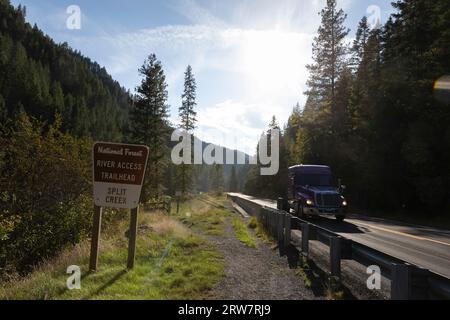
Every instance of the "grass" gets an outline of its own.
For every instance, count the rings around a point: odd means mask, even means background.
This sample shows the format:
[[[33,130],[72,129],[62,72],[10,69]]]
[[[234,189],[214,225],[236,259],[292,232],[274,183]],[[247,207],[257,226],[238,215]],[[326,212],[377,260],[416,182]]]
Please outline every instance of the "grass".
[[[180,205],[180,209],[176,217],[178,219],[186,226],[196,231],[206,235],[215,236],[223,236],[225,231],[225,221],[229,214],[227,210],[221,207],[215,207],[198,199],[192,199]],[[172,211],[176,213],[176,210]]]
[[[313,291],[316,296],[322,296],[329,300],[341,300],[349,298],[350,300],[352,297],[350,291],[339,283],[339,280],[335,278],[330,276],[321,270],[315,265],[313,261],[302,258],[300,261],[300,265],[295,269],[296,274],[301,277],[305,285],[305,287]]]
[[[275,240],[265,229],[262,223],[255,217],[251,217],[248,223],[248,227],[255,230],[255,233],[257,237],[267,244],[271,244],[275,242]]]
[[[308,263],[305,261],[303,261],[301,265],[295,269],[296,274],[302,278],[304,282],[306,288],[311,289],[313,286],[313,281],[315,281],[311,275],[310,272],[308,272],[310,269]]]
[[[43,264],[27,277],[19,278],[0,284],[0,299],[92,299],[96,300],[149,299],[155,300],[166,299],[201,299],[206,297],[209,291],[224,275],[224,260],[215,248],[178,221],[159,213],[142,213],[140,216],[135,268],[129,272],[126,268],[128,239],[124,236],[128,226],[128,221],[122,221],[109,233],[102,236],[99,261],[99,270],[93,274],[88,272],[89,249],[90,243],[86,241],[66,250],[54,259]],[[82,272],[81,290],[67,290],[66,283],[68,276],[65,271],[69,265],[79,265]],[[199,210],[206,213],[211,210],[211,206]],[[210,230],[206,223],[201,226]],[[191,216],[197,216],[196,212]],[[218,227],[214,225],[213,230]]]
[[[251,217],[248,222],[247,226],[251,229],[255,230],[257,228],[258,224],[258,222],[256,218],[255,217]]]
[[[346,294],[342,285],[337,277],[329,276],[327,278],[326,276],[324,287],[325,291],[325,295],[328,300],[342,300],[346,299]]]
[[[232,223],[236,236],[238,240],[246,245],[251,248],[257,248],[256,240],[247,228],[247,227],[243,221],[240,217],[234,217],[232,221]]]

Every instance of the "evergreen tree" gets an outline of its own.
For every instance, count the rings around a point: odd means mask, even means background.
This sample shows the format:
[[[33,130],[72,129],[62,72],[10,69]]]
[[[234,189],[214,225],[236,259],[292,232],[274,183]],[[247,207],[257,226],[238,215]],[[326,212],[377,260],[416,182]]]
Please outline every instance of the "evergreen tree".
[[[168,147],[166,143],[169,132],[168,121],[167,90],[167,86],[163,69],[161,63],[157,60],[156,55],[151,54],[139,70],[140,73],[143,78],[141,84],[137,89],[136,101],[131,113],[131,138],[134,143],[143,144],[149,146],[150,152],[143,193],[143,200],[148,200],[153,197],[160,197],[164,188],[163,183],[163,179],[167,163]]]
[[[191,66],[189,65],[186,70],[185,75],[184,87],[184,91],[182,95],[182,104],[179,110],[179,116],[181,121],[180,128],[189,133],[191,133],[195,128],[197,120],[196,118],[197,114],[195,110],[196,104],[196,88],[197,90],[196,81]]]
[[[343,26],[347,16],[342,9],[337,10],[336,0],[327,0],[327,6],[320,12],[321,18],[321,26],[319,27],[318,34],[314,39],[313,48],[313,56],[314,64],[306,66],[310,73],[310,77],[307,83],[309,89],[306,93],[318,99],[319,99],[320,107],[325,108],[333,108],[335,101],[336,85],[341,72],[347,64],[346,57],[348,53],[348,49],[344,41],[349,32],[349,30]]]
[[[342,9],[338,10],[335,0],[327,0],[327,5],[320,13],[322,23],[318,30],[318,35],[314,38],[313,49],[313,64],[306,66],[311,74],[307,84],[309,88],[307,92],[307,100],[300,120],[297,124],[298,128],[296,137],[297,141],[293,149],[293,158],[302,163],[328,163],[334,159],[330,156],[333,148],[339,148],[336,144],[336,137],[342,135],[343,126],[338,125],[340,121],[346,117],[346,105],[341,103],[342,90],[339,92],[339,83],[343,74],[348,70],[347,56],[349,51],[344,39],[350,31],[344,26],[346,15]]]
[[[363,60],[366,55],[368,48],[368,44],[371,31],[369,27],[367,18],[368,17],[364,16],[359,23],[352,49],[353,55],[352,66],[355,68],[365,68],[365,63],[363,63]]]
[[[180,129],[186,133],[191,135],[195,127],[197,114],[195,110],[196,104],[196,83],[195,78],[192,71],[192,67],[189,65],[186,70],[185,75],[184,87],[184,91],[182,95],[182,104],[179,109],[180,125]],[[182,163],[178,169],[179,182],[181,189],[181,191],[184,195],[192,183],[192,168],[189,164]]]

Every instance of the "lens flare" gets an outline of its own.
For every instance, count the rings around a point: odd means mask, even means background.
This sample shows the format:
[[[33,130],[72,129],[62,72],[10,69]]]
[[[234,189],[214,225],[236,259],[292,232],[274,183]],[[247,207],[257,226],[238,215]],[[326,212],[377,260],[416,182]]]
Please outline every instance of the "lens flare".
[[[446,75],[438,79],[434,84],[434,92],[436,99],[442,103],[446,104],[450,104],[450,76]]]

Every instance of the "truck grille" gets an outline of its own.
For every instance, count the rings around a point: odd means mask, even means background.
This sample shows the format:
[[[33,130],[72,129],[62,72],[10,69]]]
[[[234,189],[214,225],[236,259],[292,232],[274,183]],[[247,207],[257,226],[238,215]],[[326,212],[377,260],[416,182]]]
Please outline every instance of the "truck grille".
[[[322,194],[316,194],[316,202],[318,207],[327,207],[336,208],[340,207],[340,203],[341,199],[340,195],[336,194],[329,194],[326,193]]]

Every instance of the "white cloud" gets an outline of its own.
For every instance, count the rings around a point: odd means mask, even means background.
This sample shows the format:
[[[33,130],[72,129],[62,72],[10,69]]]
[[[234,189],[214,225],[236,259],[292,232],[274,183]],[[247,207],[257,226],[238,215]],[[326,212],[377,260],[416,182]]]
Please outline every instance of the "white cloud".
[[[115,78],[129,77],[137,85],[137,69],[147,54],[156,51],[158,57],[164,57],[163,64],[165,68],[173,107],[177,106],[182,83],[184,69],[188,63],[193,66],[199,85],[199,130],[210,133],[211,137],[201,136],[205,140],[224,145],[223,137],[237,136],[239,149],[253,150],[260,134],[267,126],[272,116],[276,115],[281,124],[286,121],[295,103],[304,101],[303,93],[307,76],[305,65],[310,62],[312,35],[299,32],[288,32],[273,30],[259,30],[235,28],[225,28],[201,25],[187,25],[185,26],[166,26],[129,33],[125,33],[89,40],[101,43],[110,54],[105,62],[107,68]],[[204,98],[201,93],[220,92],[221,88],[215,85],[216,80],[239,92],[220,98]],[[217,128],[220,137],[213,137],[210,128]]]
[[[179,104],[184,72],[187,64],[192,65],[198,82],[198,98],[199,130],[204,132],[203,140],[225,145],[230,142],[222,142],[228,137],[237,137],[237,148],[252,152],[259,137],[274,114],[281,124],[285,123],[296,102],[304,103],[303,93],[308,75],[305,66],[311,61],[311,45],[313,36],[320,21],[317,13],[323,5],[325,0],[313,2],[307,1],[288,0],[277,2],[270,0],[260,0],[256,6],[254,1],[243,0],[233,8],[231,16],[225,17],[219,10],[211,11],[194,0],[174,0],[171,5],[174,10],[188,19],[193,24],[185,25],[168,25],[125,33],[115,33],[74,38],[77,48],[86,48],[85,52],[95,60],[101,60],[107,70],[127,88],[133,89],[139,84],[138,69],[148,54],[154,52],[163,63],[169,86],[169,102],[172,106],[172,118],[176,122],[176,108]],[[215,137],[211,132],[210,128],[215,128],[219,135]],[[212,2],[207,5],[222,6],[222,2]]]
[[[238,149],[250,155],[254,154],[256,150],[256,144],[264,130],[265,132],[274,112],[274,106],[267,104],[247,104],[231,100],[228,100],[217,104],[208,108],[198,115],[198,118],[200,126],[197,131],[196,134],[200,139],[233,149]]]
[[[199,24],[213,26],[223,26],[226,24],[222,20],[218,18],[214,15],[208,10],[202,6],[201,6],[194,0],[178,0],[175,5],[172,5],[172,8],[180,14],[189,19],[191,23],[195,24]]]
[[[149,53],[155,52],[162,62],[166,73],[173,120],[176,121],[176,108],[179,104],[186,64],[192,65],[198,84],[198,98],[199,132],[203,132],[202,139],[225,145],[228,137],[236,137],[238,148],[254,151],[258,137],[266,127],[272,115],[276,115],[281,125],[286,121],[296,102],[305,103],[303,93],[308,75],[305,66],[311,62],[311,44],[320,22],[319,12],[326,4],[326,0],[251,0],[229,1],[218,0],[201,2],[194,0],[167,0],[166,5],[187,20],[187,25],[167,25],[130,32],[120,32],[119,27],[112,23],[113,28],[100,24],[94,19],[83,16],[83,28],[81,32],[69,33],[60,26],[65,26],[66,10],[45,10],[53,13],[49,23],[59,39],[70,39],[70,45],[100,63],[123,85],[132,90],[141,82],[137,71]],[[354,4],[354,0],[338,0],[338,6],[346,10]],[[210,132],[212,127],[219,133],[216,137]],[[40,10],[37,14],[49,17]]]

